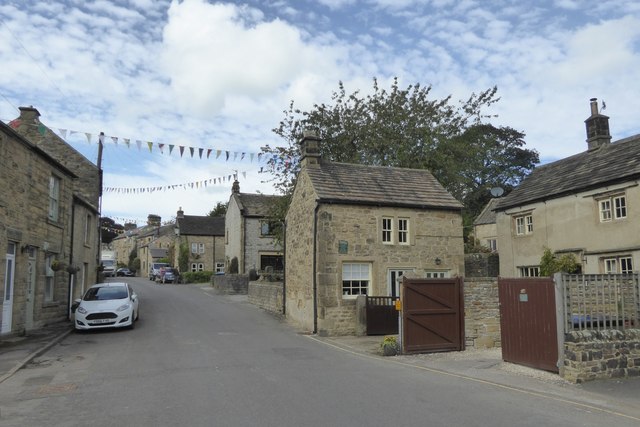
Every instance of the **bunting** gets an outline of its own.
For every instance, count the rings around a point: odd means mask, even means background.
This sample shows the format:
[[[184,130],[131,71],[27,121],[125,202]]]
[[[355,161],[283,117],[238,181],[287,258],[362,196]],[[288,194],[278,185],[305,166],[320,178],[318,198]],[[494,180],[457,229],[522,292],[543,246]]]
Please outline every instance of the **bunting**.
[[[145,194],[178,190],[182,190],[206,188],[209,185],[229,183],[238,178],[238,171],[231,175],[190,182],[189,183],[171,184],[163,186],[147,187],[104,187],[103,190],[106,193],[129,194]],[[247,171],[242,171],[241,173],[243,178],[246,179]],[[262,173],[262,167],[260,171]]]

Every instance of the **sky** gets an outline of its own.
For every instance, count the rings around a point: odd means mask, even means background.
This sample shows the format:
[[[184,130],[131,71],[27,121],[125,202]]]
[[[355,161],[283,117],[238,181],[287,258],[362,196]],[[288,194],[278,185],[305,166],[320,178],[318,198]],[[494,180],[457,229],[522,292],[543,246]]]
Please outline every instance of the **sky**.
[[[629,0],[581,0],[533,1],[511,0],[251,0],[242,1],[171,0],[3,0],[0,4],[0,120],[7,123],[19,116],[19,106],[33,106],[41,113],[40,121],[97,164],[99,133],[103,132],[104,193],[101,204],[102,214],[120,223],[133,222],[144,226],[149,214],[160,215],[163,222],[170,221],[181,207],[186,215],[207,215],[218,202],[228,202],[234,177],[239,180],[241,192],[275,194],[260,147],[287,144],[273,132],[291,102],[304,111],[329,100],[342,81],[348,92],[370,93],[374,77],[387,90],[396,76],[402,88],[416,83],[431,87],[434,99],[451,95],[454,102],[497,85],[501,100],[486,112],[497,115],[491,122],[525,132],[526,148],[538,150],[543,164],[587,150],[584,120],[590,115],[590,97],[605,103],[613,141],[640,133],[640,2]]]

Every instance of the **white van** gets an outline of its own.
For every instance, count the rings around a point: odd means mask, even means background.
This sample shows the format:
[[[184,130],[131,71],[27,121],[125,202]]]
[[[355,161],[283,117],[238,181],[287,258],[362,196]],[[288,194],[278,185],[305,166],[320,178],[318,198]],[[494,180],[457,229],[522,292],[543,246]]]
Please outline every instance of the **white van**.
[[[157,276],[159,276],[160,272],[160,268],[164,267],[168,267],[171,265],[167,263],[152,262],[150,267],[149,274],[149,280],[155,281]]]

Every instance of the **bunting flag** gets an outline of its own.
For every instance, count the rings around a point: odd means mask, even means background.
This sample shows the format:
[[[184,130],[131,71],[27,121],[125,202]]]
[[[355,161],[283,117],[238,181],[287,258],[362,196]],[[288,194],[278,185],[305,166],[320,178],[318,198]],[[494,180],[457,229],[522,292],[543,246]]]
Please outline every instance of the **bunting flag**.
[[[203,180],[179,184],[171,184],[164,186],[135,188],[127,187],[104,187],[103,190],[107,193],[130,194],[139,194],[152,193],[162,191],[167,192],[165,191],[184,189],[182,190],[206,188],[209,183],[216,184],[221,184],[227,182],[231,182],[238,177],[237,171],[232,175],[205,179]],[[241,174],[246,180],[247,171],[242,171]]]
[[[230,160],[243,162],[247,157],[252,164],[256,158],[258,163],[267,159],[264,152],[252,153],[234,151],[211,148],[190,147],[176,144],[156,143],[148,139],[145,143],[150,153],[153,153],[154,144],[157,147],[160,154],[165,154],[164,149],[168,144],[169,148],[169,155],[171,155],[175,146],[179,147],[180,157],[183,157],[185,148],[189,148],[189,153],[193,159],[196,148],[198,149],[198,158],[203,158],[210,159],[214,151],[216,161],[224,153],[224,160],[228,162]],[[40,134],[45,135],[47,131],[54,132],[36,119],[31,123],[24,123],[18,118],[8,122],[9,126],[15,129],[23,125],[34,126]],[[82,134],[90,145],[93,141],[93,133],[61,128],[57,128],[56,134],[64,140],[76,134]],[[106,138],[110,138],[111,142],[117,147],[120,140],[126,148],[131,148],[131,139],[117,136],[108,136],[101,133],[98,139],[99,143],[104,144]],[[140,152],[143,141],[138,139],[134,142]],[[296,162],[296,159],[288,158],[287,164]],[[206,156],[203,155],[206,149]],[[274,159],[269,161],[276,162]]]

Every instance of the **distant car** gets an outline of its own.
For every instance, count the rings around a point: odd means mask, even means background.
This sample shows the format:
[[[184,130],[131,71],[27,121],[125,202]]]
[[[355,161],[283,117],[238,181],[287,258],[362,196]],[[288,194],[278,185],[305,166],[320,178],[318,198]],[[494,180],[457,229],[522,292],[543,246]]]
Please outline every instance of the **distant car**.
[[[167,263],[163,263],[153,262],[151,265],[149,272],[149,280],[153,281],[157,280],[160,274],[160,269],[163,267],[167,267],[171,266]]]
[[[119,268],[116,272],[116,276],[128,277],[132,277],[135,276],[135,273],[129,269],[127,268]]]
[[[75,300],[72,309],[75,313],[74,326],[76,330],[84,330],[127,327],[133,329],[139,317],[139,298],[129,284],[121,282],[112,282],[110,283],[102,283],[91,286],[85,293],[82,299]]]
[[[169,267],[161,267],[160,270],[159,275],[158,275],[156,280],[160,282],[161,283],[175,283],[177,278],[177,276],[176,272],[173,268]]]

